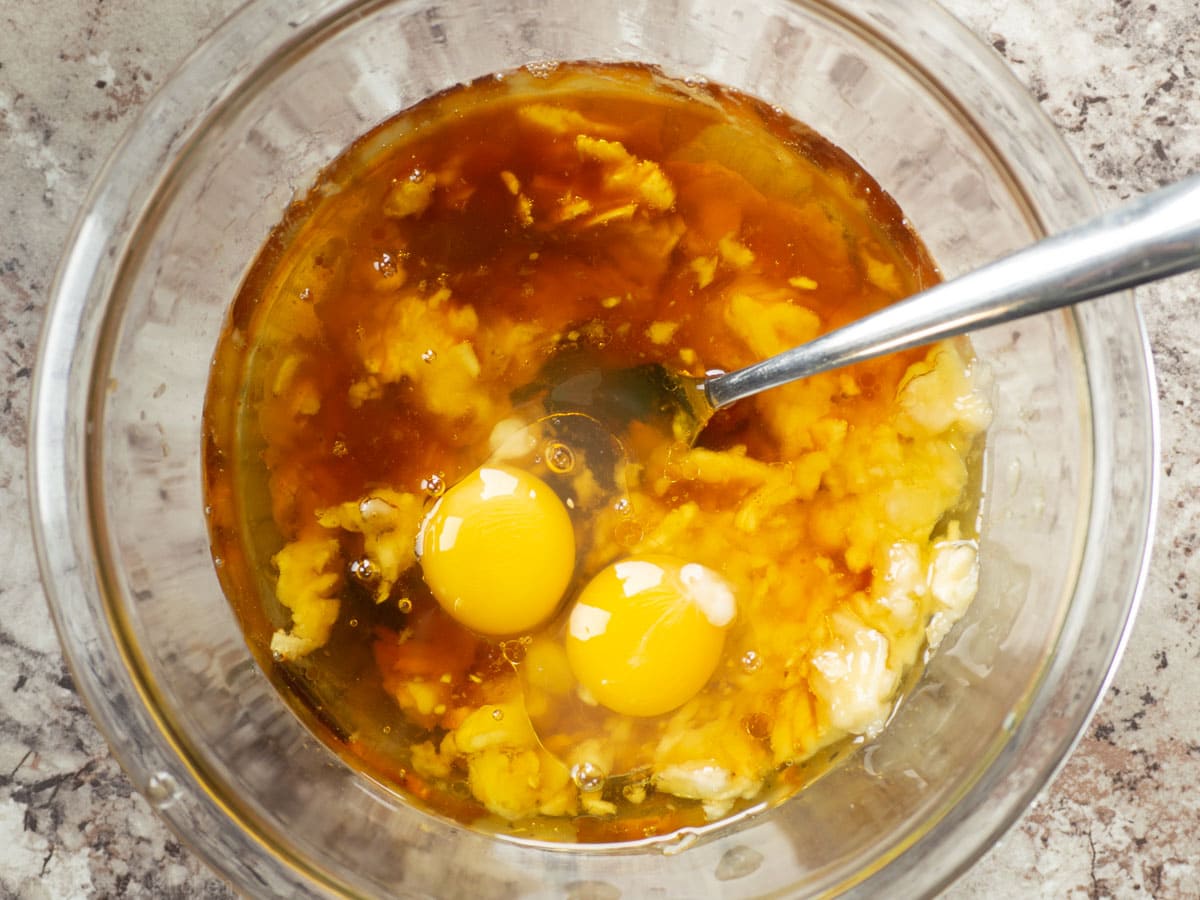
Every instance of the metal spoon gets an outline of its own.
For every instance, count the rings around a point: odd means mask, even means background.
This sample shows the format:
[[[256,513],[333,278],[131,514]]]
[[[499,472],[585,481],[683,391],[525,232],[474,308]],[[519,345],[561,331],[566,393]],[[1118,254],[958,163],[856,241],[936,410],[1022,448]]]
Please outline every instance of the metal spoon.
[[[743,398],[811,375],[1066,306],[1200,268],[1200,175],[1193,175],[1175,184],[1141,197],[958,278],[940,284],[800,346],[742,369],[697,378],[654,364],[607,371],[592,370],[564,378],[550,389],[547,404],[552,409],[586,412],[615,428],[634,420],[662,422],[673,426],[679,438],[692,444],[716,411]]]

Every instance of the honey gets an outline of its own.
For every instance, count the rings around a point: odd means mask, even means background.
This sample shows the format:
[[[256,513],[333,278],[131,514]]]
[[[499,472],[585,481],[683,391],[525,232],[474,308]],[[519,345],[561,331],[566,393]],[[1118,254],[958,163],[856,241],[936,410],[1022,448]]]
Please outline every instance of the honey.
[[[274,230],[235,299],[217,350],[205,413],[206,489],[222,584],[258,659],[293,706],[340,756],[421,806],[501,834],[565,841],[626,841],[708,824],[801,787],[846,740],[877,735],[924,650],[941,640],[975,595],[977,503],[968,478],[989,416],[984,380],[964,342],[911,351],[777,389],[718,413],[692,448],[646,422],[622,422],[615,435],[625,455],[621,490],[588,507],[587,471],[566,443],[548,452],[548,467],[576,473],[570,495],[537,501],[550,531],[505,544],[502,524],[465,559],[419,557],[420,540],[459,490],[474,479],[527,477],[484,465],[545,394],[564,359],[607,370],[655,362],[695,375],[740,367],[810,339],[936,282],[938,272],[894,203],[847,155],[781,112],[721,86],[678,83],[645,66],[565,64],[548,71],[508,73],[445,92],[377,127],[336,160]],[[541,591],[527,618],[491,615],[501,574],[518,588]],[[438,578],[476,593],[482,605],[461,616],[440,592]],[[647,662],[636,647],[649,622],[689,623],[663,635]],[[643,594],[669,610],[651,621],[634,598]],[[604,697],[623,669],[641,668]]]

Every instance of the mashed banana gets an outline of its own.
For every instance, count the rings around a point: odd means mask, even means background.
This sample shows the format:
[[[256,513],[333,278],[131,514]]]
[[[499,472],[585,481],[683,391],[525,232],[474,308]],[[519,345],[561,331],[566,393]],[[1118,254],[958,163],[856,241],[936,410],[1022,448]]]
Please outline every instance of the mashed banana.
[[[459,121],[440,124],[437,107],[398,136],[383,158],[351,156],[291,219],[280,247],[262,257],[241,301],[255,310],[217,359],[244,377],[215,376],[209,411],[211,442],[230,459],[208,473],[214,499],[240,489],[265,496],[274,537],[248,534],[218,510],[215,544],[247,573],[268,565],[275,595],[251,615],[252,576],[223,576],[252,640],[309,680],[331,715],[345,714],[341,745],[371,770],[443,812],[520,833],[583,840],[636,838],[722,817],[761,796],[781,771],[850,736],[874,737],[884,728],[908,672],[943,639],[974,597],[979,576],[968,465],[989,422],[988,384],[965,344],[946,344],[806,380],[750,399],[717,419],[696,448],[635,423],[621,436],[630,454],[627,497],[592,516],[575,588],[615,559],[671,558],[716,574],[737,600],[715,671],[698,693],[663,715],[628,716],[597,706],[577,679],[564,651],[565,613],[532,631],[503,639],[481,638],[439,611],[423,581],[414,545],[432,501],[487,457],[528,389],[565,346],[616,366],[652,358],[694,372],[739,366],[775,354],[917,289],[936,275],[895,208],[846,157],[740,96],[713,88],[699,97],[641,69],[565,67],[546,84],[513,75],[507,88],[477,86]],[[221,384],[244,382],[258,402],[237,410]],[[566,704],[579,705],[588,727],[551,717]],[[505,550],[519,564],[538,565],[537,546]],[[241,449],[234,434],[257,436]]]

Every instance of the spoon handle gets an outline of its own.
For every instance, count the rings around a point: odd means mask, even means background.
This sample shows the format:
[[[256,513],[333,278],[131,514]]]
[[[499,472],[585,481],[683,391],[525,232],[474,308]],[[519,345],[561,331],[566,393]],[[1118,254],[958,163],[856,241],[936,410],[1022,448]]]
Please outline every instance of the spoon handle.
[[[1200,267],[1200,175],[1193,175],[1175,184],[1141,197],[1075,227],[955,279],[940,284],[800,346],[740,370],[710,377],[703,385],[713,409],[806,376],[1084,301]]]

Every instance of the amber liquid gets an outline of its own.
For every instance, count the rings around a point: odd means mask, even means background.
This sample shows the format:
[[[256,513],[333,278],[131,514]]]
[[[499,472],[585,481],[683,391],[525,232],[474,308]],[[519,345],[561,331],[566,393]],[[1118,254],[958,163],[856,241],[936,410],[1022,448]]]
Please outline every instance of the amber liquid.
[[[328,644],[296,661],[272,660],[269,638],[290,619],[274,598],[273,553],[313,527],[314,513],[384,486],[418,494],[434,475],[451,484],[486,459],[489,430],[557,353],[584,347],[599,366],[618,367],[659,360],[694,373],[749,364],[755,354],[725,326],[726,286],[734,277],[781,285],[803,275],[794,296],[830,330],[936,281],[935,268],[891,199],[849,157],[782,113],[720,86],[686,86],[637,66],[562,66],[543,78],[522,71],[443,94],[373,130],[330,166],[307,197],[293,205],[266,244],[235,301],[219,347],[206,412],[206,472],[214,555],[223,558],[222,582],[255,653],[283,693],[327,743],[365,772],[439,812],[482,827],[567,840],[625,840],[705,823],[696,802],[653,795],[636,808],[624,803],[616,817],[510,824],[490,817],[461,781],[423,778],[408,765],[410,744],[445,733],[435,714],[416,721],[401,712],[386,687],[396,673],[451,673],[450,707],[470,705],[486,681],[511,670],[507,646],[473,635],[443,614],[414,566],[380,605],[348,570],[340,593],[342,608]],[[442,288],[495,332],[531,324],[541,337],[506,358],[480,359],[494,414],[432,415],[409,377],[382,384],[354,404],[349,399],[363,379],[362,346],[387,325],[398,271],[406,288],[431,296]],[[669,212],[590,225],[565,216],[563,198],[572,197],[599,210],[609,201],[600,168],[582,163],[571,142],[579,132],[617,139],[633,157],[657,162],[677,192]],[[833,412],[855,429],[884,417],[914,352],[859,365],[853,372],[859,391],[833,398]],[[741,444],[757,460],[778,462],[787,451],[763,426],[753,402],[720,413],[703,435],[703,445],[717,450]],[[439,185],[422,213],[399,218],[384,211],[396,185],[433,172]],[[665,493],[667,505],[727,503],[728,488],[688,481]],[[754,255],[752,274],[738,273],[716,248],[729,234]],[[565,130],[532,125],[520,113],[534,105],[567,112]],[[847,592],[865,587],[870,574],[841,569]],[[693,260],[716,259],[715,274],[706,286]],[[361,555],[361,538],[343,535],[345,561]],[[320,408],[297,413],[299,396],[316,397]],[[407,629],[404,658],[387,648]],[[793,768],[785,779],[794,785],[810,776]],[[278,395],[271,386],[286,374],[286,389]]]

